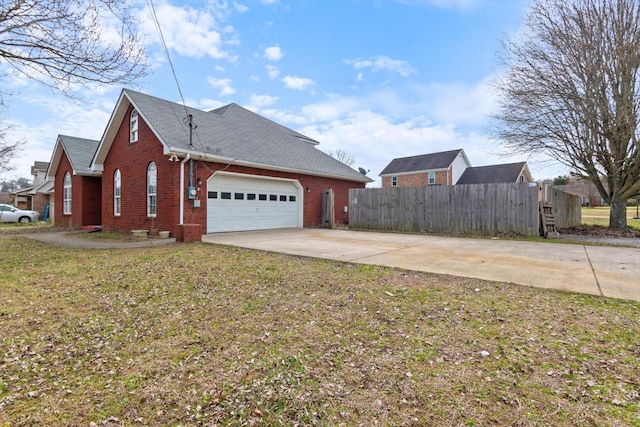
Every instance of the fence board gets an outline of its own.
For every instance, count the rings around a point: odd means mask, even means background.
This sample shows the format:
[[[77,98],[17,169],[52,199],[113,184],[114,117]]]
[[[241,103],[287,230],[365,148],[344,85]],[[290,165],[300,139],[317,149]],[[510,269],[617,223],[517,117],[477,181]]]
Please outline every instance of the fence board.
[[[503,184],[479,184],[469,185],[396,188],[350,189],[349,217],[350,225],[355,228],[418,232],[441,232],[457,234],[474,233],[493,235],[500,233],[514,233],[533,236],[539,235],[539,210],[538,206],[539,190],[537,186],[531,186],[527,184],[507,183]],[[546,193],[553,197],[556,220],[561,228],[580,223],[579,198],[556,190]]]

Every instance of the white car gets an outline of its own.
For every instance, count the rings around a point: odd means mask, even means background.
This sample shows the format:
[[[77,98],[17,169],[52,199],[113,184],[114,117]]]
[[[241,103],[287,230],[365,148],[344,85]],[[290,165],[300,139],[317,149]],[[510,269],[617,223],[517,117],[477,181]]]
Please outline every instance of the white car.
[[[5,223],[19,222],[20,223],[29,223],[33,221],[38,221],[39,216],[39,212],[31,210],[25,210],[19,209],[12,205],[4,204],[0,204],[0,222]]]

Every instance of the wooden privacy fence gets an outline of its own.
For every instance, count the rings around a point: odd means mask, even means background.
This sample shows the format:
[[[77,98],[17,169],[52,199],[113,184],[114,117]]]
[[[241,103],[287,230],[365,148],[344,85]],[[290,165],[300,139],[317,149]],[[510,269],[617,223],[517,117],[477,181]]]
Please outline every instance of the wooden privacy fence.
[[[349,223],[352,228],[416,232],[441,232],[455,234],[464,234],[468,233],[492,235],[500,233],[514,233],[532,236],[538,236],[540,226],[539,199],[541,192],[536,184],[504,183],[506,184],[478,184],[468,185],[395,188],[351,189],[349,203]]]

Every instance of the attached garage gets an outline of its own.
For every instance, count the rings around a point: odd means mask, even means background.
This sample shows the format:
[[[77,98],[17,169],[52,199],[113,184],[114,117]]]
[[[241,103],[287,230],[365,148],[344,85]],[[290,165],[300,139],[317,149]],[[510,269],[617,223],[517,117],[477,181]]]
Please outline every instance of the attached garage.
[[[221,232],[303,227],[303,192],[300,183],[296,180],[232,173],[218,172],[209,179],[207,185],[207,233]]]

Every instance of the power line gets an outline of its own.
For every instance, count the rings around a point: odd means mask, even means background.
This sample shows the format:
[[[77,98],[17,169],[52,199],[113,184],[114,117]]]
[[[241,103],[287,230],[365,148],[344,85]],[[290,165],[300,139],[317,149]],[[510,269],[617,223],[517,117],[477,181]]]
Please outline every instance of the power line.
[[[163,33],[158,20],[156,10],[152,0],[147,0],[147,3],[151,12],[154,22],[154,23],[159,35],[173,75],[183,106],[185,109],[185,113],[187,116],[189,115],[184,98],[177,75],[163,35]]]

